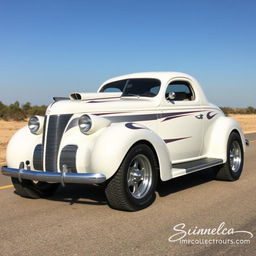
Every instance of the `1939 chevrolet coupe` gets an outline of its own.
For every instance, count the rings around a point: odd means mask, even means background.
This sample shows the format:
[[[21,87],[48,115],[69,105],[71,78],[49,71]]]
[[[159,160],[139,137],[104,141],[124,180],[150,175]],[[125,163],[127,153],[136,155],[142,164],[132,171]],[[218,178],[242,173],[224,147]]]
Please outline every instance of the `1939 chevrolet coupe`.
[[[2,167],[2,174],[11,176],[17,195],[34,198],[52,195],[59,184],[73,183],[90,184],[99,184],[104,186],[106,197],[110,206],[116,209],[134,211],[144,208],[151,204],[154,198],[156,186],[159,180],[165,181],[211,167],[215,168],[217,179],[233,181],[239,179],[243,166],[246,141],[239,125],[233,119],[226,117],[218,107],[208,102],[198,82],[192,77],[184,73],[170,72],[149,72],[125,75],[111,79],[102,84],[97,93],[72,93],[69,98],[57,98],[48,108],[45,116],[34,116],[30,118],[27,126],[19,130],[11,139],[7,148],[7,166]]]

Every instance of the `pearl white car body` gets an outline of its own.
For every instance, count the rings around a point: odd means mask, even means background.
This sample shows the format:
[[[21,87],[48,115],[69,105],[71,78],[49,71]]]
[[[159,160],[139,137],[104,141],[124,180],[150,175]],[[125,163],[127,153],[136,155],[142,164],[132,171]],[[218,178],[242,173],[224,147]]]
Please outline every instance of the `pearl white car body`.
[[[107,183],[117,172],[129,151],[134,145],[145,144],[151,149],[157,161],[159,176],[163,182],[179,176],[211,167],[223,165],[229,161],[229,154],[227,147],[230,135],[235,132],[241,139],[240,156],[245,149],[245,139],[239,124],[234,120],[225,116],[218,107],[208,102],[200,85],[192,76],[183,73],[173,72],[148,72],[125,75],[111,79],[102,84],[97,93],[72,93],[69,98],[58,99],[48,107],[45,117],[38,117],[39,127],[35,133],[31,132],[28,126],[21,129],[13,136],[8,145],[7,152],[7,167],[3,168],[2,173],[17,178],[21,181],[23,179],[65,183],[90,183],[94,184]],[[121,92],[105,92],[118,89],[108,88],[109,84],[124,80],[129,88],[129,81],[138,81],[152,81],[158,85],[152,88],[148,95],[126,95]],[[90,130],[85,133],[81,132],[78,120],[84,115],[91,120]],[[176,93],[171,91],[175,87]],[[178,94],[182,97],[176,99]]]

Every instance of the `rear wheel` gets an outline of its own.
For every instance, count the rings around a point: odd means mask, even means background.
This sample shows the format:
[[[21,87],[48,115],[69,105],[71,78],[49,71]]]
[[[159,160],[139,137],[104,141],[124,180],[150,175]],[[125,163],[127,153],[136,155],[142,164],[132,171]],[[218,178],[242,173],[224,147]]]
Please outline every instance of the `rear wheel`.
[[[116,209],[130,211],[136,211],[142,209],[146,207],[152,203],[155,197],[155,191],[157,183],[158,177],[158,166],[156,158],[150,147],[144,144],[138,144],[133,147],[127,154],[117,172],[110,181],[107,186],[105,190],[106,196],[108,200],[110,206]]]
[[[217,179],[224,180],[233,181],[238,180],[241,174],[243,167],[244,159],[244,155],[242,143],[241,139],[239,134],[235,132],[232,132],[229,137],[227,147],[227,160],[225,164],[220,167],[218,167],[216,177]]]
[[[16,178],[12,178],[12,182],[14,186],[16,193],[21,196],[24,197],[36,199],[42,197],[48,197],[54,194],[57,189],[59,185],[58,183],[53,183],[41,182],[37,182],[30,180],[22,180],[21,182]]]

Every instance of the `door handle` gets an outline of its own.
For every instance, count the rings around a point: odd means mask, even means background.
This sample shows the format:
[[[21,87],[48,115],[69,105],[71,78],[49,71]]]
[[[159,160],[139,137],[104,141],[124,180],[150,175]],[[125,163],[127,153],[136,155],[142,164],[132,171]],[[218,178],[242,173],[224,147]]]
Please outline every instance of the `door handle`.
[[[199,115],[194,116],[198,119],[203,119],[203,114],[201,114]]]

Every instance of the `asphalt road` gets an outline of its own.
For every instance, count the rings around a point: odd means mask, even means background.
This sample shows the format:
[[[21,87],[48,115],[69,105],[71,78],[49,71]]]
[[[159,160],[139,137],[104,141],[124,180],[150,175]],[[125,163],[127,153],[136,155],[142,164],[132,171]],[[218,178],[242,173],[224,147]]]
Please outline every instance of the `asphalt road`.
[[[156,199],[152,206],[142,211],[133,213],[117,211],[109,208],[102,190],[98,188],[71,185],[58,190],[55,196],[49,199],[39,199],[35,200],[22,198],[14,194],[9,178],[0,175],[0,255],[91,255],[207,255],[255,255],[256,245],[256,134],[251,134],[246,137],[252,142],[246,153],[244,170],[239,181],[233,182],[223,182],[214,180],[212,170],[196,173],[167,182],[161,184],[158,189]],[[195,239],[190,241],[201,244],[183,244],[179,242],[168,242],[169,238],[178,232],[173,230],[174,226],[181,223],[185,224],[184,231],[193,230],[218,228],[223,221],[225,225],[221,230],[225,235],[186,235],[185,239]],[[250,233],[240,233],[228,235],[223,228],[236,231],[249,231],[255,236],[250,239]],[[234,241],[241,240],[241,243],[251,243],[235,245],[219,243]],[[210,244],[203,244],[207,240]],[[213,239],[219,240],[214,243]]]

